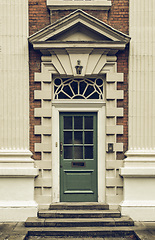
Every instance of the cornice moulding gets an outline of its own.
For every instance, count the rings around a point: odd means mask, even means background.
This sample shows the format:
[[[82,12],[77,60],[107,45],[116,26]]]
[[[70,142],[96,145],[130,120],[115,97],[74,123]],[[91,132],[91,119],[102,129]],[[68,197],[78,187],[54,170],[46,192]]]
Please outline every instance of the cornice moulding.
[[[1,148],[0,153],[0,163],[10,162],[11,163],[15,162],[19,163],[17,162],[26,163],[34,163],[34,160],[31,158],[32,154],[29,150],[2,150]]]
[[[3,208],[13,207],[11,208],[19,207],[17,208],[21,207],[25,207],[30,208],[37,207],[38,205],[35,201],[31,200],[32,201],[28,200],[30,201],[20,201],[14,200],[16,201],[0,201],[0,207],[5,207]]]
[[[10,149],[0,149],[0,156],[3,155],[24,155],[22,156],[26,155],[29,156],[27,155],[32,156],[32,153],[28,150],[19,150],[21,149],[17,150],[19,149],[14,150]]]
[[[136,208],[139,207],[149,207],[147,208],[155,206],[155,201],[150,201],[146,200],[148,201],[144,200],[143,201],[137,200],[139,201],[134,200],[130,201],[132,200],[127,200],[123,201],[120,205],[121,206],[136,207]]]
[[[80,9],[104,10],[108,10],[110,9],[112,5],[111,1],[107,0],[101,1],[70,1],[56,0],[58,1],[52,0],[47,0],[46,2],[48,7],[50,11],[55,10],[65,10],[81,8]]]
[[[120,170],[120,174],[121,176],[131,178],[129,177],[134,177],[141,178],[139,177],[146,178],[144,177],[148,178],[147,177],[151,178],[155,178],[155,167],[127,167],[125,168],[121,168]]]
[[[63,100],[53,100],[52,102],[52,106],[56,106],[61,108],[62,106],[62,108],[65,107],[72,108],[74,103],[74,106],[81,108],[86,108],[90,107],[94,108],[98,107],[100,108],[104,106],[105,106],[106,103],[105,102],[101,100],[102,101],[96,100],[98,101],[91,101],[87,100],[87,102],[84,100],[85,101],[81,100],[80,102],[75,100],[71,101]]]
[[[143,149],[145,150],[129,150],[124,154],[128,157],[126,158],[133,157],[149,157],[147,158],[154,157],[155,159],[155,150],[149,150]]]
[[[40,171],[36,168],[0,168],[0,178],[7,177],[16,177],[14,178],[23,177],[30,177],[30,178],[34,177],[38,175],[38,171]]]
[[[85,43],[75,42],[70,43],[64,42],[37,42],[39,43],[34,43],[33,46],[35,50],[46,51],[46,54],[50,55],[51,50],[61,49],[64,48],[69,50],[77,48],[76,49],[76,51],[83,53],[83,49],[86,48],[100,49],[102,51],[104,48],[106,52],[105,54],[115,55],[118,50],[124,50],[126,45],[125,43],[114,43],[116,42],[110,43],[96,43],[98,42],[92,43]],[[112,50],[116,51],[113,53],[111,53]]]

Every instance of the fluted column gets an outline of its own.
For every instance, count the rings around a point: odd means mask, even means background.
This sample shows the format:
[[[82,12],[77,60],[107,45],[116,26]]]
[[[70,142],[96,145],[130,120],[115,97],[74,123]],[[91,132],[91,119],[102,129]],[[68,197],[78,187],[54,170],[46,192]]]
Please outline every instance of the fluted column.
[[[24,151],[29,149],[29,100],[28,61],[28,43],[27,39],[28,35],[28,5],[27,0],[13,0],[15,1],[7,0],[1,0],[0,3],[1,29],[1,54],[0,74],[1,78],[0,97],[1,114],[0,121],[0,150],[1,152],[5,151],[16,150]]]
[[[155,39],[155,0],[146,1],[148,0],[129,0],[130,12],[129,25],[131,41],[130,44],[129,69],[129,145],[129,149],[126,153],[127,158],[124,161],[124,167],[120,169],[120,173],[124,178],[124,200],[121,205],[122,215],[128,215],[137,221],[155,221],[155,216],[151,213],[155,211],[155,131]]]
[[[24,221],[29,216],[36,216],[37,210],[37,205],[34,200],[34,178],[37,174],[37,171],[34,167],[34,162],[31,158],[31,153],[29,150],[29,79],[28,56],[28,0],[1,0],[0,3],[0,213],[0,221]]]
[[[135,1],[130,1],[130,34],[131,38],[130,49],[129,76],[129,150],[151,151],[155,151],[155,46],[154,42],[155,36],[155,0],[146,1],[148,0],[137,0]]]

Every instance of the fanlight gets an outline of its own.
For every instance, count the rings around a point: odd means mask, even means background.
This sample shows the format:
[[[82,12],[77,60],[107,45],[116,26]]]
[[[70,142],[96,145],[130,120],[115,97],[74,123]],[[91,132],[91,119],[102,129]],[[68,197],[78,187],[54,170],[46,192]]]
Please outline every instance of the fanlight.
[[[54,82],[54,99],[102,99],[104,98],[103,94],[104,84],[104,80],[101,78],[100,77],[96,78],[65,78],[55,77]]]

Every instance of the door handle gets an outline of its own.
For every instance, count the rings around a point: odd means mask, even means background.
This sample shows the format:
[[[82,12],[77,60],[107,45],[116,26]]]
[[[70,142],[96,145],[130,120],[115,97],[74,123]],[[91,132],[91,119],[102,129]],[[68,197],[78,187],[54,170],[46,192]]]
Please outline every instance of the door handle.
[[[64,143],[60,142],[60,153],[62,157],[63,149],[63,144]]]

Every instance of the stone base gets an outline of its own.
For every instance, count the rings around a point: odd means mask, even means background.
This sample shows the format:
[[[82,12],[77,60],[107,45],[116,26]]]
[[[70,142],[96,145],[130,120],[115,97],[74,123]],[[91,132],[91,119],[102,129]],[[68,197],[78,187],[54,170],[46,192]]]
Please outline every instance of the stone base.
[[[17,202],[11,202],[7,201],[9,202],[0,202],[0,222],[16,222],[26,221],[26,220],[29,216],[34,217],[36,217],[38,209],[37,208],[37,203],[36,205],[35,201],[29,202],[30,201],[21,202],[15,201]]]
[[[38,174],[38,170],[34,166],[34,160],[31,159],[31,153],[28,151],[23,152],[21,151],[9,151],[5,152],[0,152],[0,222],[17,221],[25,221],[29,217],[33,217],[37,216],[37,204],[34,200],[34,179]]]
[[[120,205],[121,215],[124,216],[129,216],[135,221],[155,221],[155,205],[154,205],[155,203],[149,204],[153,206],[149,206],[148,202],[145,206],[143,205],[140,206],[140,203],[135,204],[135,206],[130,204],[131,203],[124,202]]]
[[[135,221],[155,221],[155,152],[147,152],[129,151],[126,153],[127,157],[124,161],[124,167],[120,169],[120,174],[124,179],[124,199],[121,205],[120,204],[121,210],[121,214],[129,216]]]

